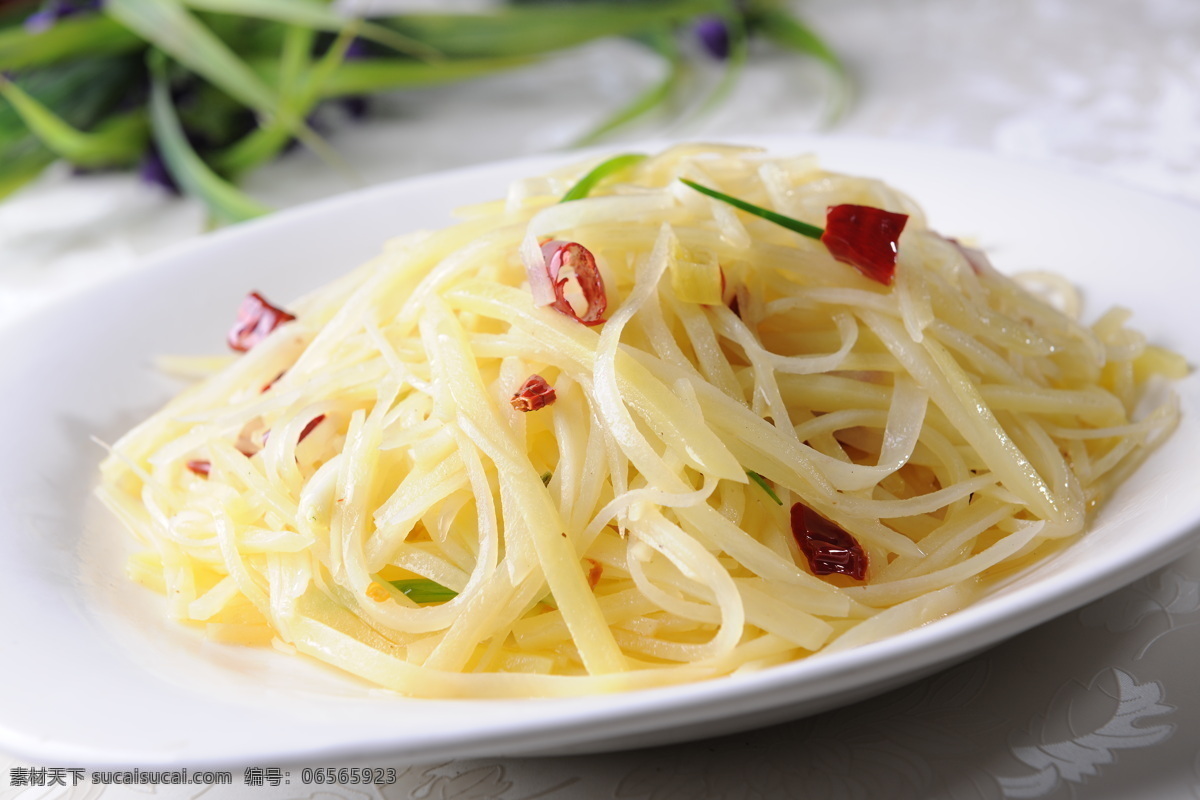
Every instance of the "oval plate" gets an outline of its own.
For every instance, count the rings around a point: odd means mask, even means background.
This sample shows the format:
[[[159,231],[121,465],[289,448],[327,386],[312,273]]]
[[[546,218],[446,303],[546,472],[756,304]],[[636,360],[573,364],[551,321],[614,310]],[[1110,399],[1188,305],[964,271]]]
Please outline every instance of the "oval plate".
[[[0,664],[0,748],[37,762],[96,766],[226,766],[390,759],[394,761],[598,751],[708,736],[809,714],[871,695],[950,663],[1114,590],[1187,551],[1200,523],[1195,454],[1200,451],[1200,379],[1194,374],[1180,385],[1184,419],[1178,429],[1101,511],[1091,529],[1068,548],[977,604],[925,627],[855,650],[719,680],[613,696],[521,701],[431,701],[405,699],[276,650],[219,646],[165,621],[162,599],[125,578],[128,537],[90,498],[102,450],[89,436],[110,442],[181,388],[150,366],[158,353],[218,353],[238,300],[253,288],[282,301],[326,282],[374,255],[388,238],[414,229],[445,226],[457,206],[502,196],[508,182],[582,157],[574,155],[519,160],[450,172],[350,194],[212,234],[155,258],[138,271],[77,295],[6,332],[0,354],[6,456],[0,463],[0,560],[9,569],[0,585],[0,626],[7,643]],[[1054,269],[1084,286],[1091,316],[1118,303],[1135,311],[1134,324],[1154,341],[1194,357],[1200,326],[1194,307],[1200,284],[1193,244],[1200,210],[1079,175],[962,151],[874,140],[748,139],[779,154],[815,152],[829,169],[883,178],[917,198],[938,231],[981,242],[1001,270]]]

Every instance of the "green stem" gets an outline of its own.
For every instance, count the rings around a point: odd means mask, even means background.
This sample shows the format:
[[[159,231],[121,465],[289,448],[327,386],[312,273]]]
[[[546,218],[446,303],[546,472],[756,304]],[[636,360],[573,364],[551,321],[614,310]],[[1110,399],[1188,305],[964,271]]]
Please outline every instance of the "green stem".
[[[379,21],[385,25],[425,44],[443,54],[451,62],[460,57],[504,56],[535,56],[568,49],[605,37],[631,35],[684,23],[701,13],[710,13],[724,4],[723,0],[657,0],[653,2],[561,2],[522,6],[503,6],[487,13],[412,13]]]
[[[456,59],[434,64],[406,59],[376,57],[340,63],[315,91],[319,99],[323,99],[354,95],[368,94],[395,89],[431,86],[460,81],[530,64],[534,60],[530,57],[517,57]],[[266,80],[274,82],[279,67],[275,60],[252,62],[256,72]]]
[[[135,51],[145,47],[145,42],[135,34],[109,17],[98,14],[91,14],[61,19],[45,31],[31,32],[18,25],[0,31],[0,70],[23,70],[91,56],[110,55]]]
[[[566,202],[584,198],[603,180],[624,170],[644,160],[647,156],[643,154],[622,154],[608,159],[596,166],[583,177],[563,195],[560,202]]]
[[[387,582],[416,603],[421,604],[446,602],[457,596],[457,592],[429,579],[420,578],[416,579],[404,579],[388,581]]]
[[[233,222],[242,221],[268,213],[270,209],[260,204],[217,175],[192,148],[186,137],[171,100],[166,73],[166,56],[159,51],[153,51],[149,59],[151,75],[150,112],[154,139],[170,173],[183,191],[202,200],[220,221]]]
[[[344,28],[325,54],[313,65],[308,64],[307,46],[312,42],[312,29],[290,28],[285,36],[279,64],[278,87],[280,94],[280,106],[284,114],[260,126],[215,159],[216,167],[227,174],[236,176],[264,163],[278,154],[294,135],[328,164],[345,173],[352,182],[361,183],[338,153],[321,137],[305,124],[298,129],[290,120],[302,120],[316,106],[320,92],[334,70],[343,62],[346,51],[358,28],[358,21],[353,21]]]
[[[261,125],[214,158],[212,163],[222,173],[235,176],[246,172],[264,163],[277,155],[293,136],[291,128],[276,121]],[[281,103],[288,108],[289,113],[296,113],[296,104],[291,98],[296,94],[304,71],[308,65],[312,46],[316,36],[316,30],[298,25],[290,25],[284,33],[279,62],[277,89],[281,97]]]
[[[688,179],[680,178],[682,182],[701,193],[788,229],[810,238],[820,240],[825,231],[821,228],[801,221],[734,197],[714,189],[700,185]]]
[[[746,473],[750,479],[763,489],[776,504],[782,506],[783,502],[767,481],[762,476],[755,472],[747,469]]]
[[[51,110],[4,76],[0,74],[0,93],[11,105],[32,133],[49,149],[58,156],[77,165],[89,167],[134,164],[144,150],[148,134],[147,121],[144,113],[138,111],[110,118],[92,132],[81,131],[69,124]]]

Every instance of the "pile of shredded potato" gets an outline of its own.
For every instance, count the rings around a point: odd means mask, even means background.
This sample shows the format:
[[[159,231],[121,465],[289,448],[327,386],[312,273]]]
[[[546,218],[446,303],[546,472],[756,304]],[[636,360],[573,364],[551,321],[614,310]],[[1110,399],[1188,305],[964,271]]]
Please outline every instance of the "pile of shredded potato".
[[[1090,511],[1173,426],[1179,411],[1170,393],[1148,392],[1153,377],[1179,378],[1187,366],[1125,326],[1128,313],[1114,309],[1085,326],[1073,288],[1048,275],[1035,276],[1040,295],[992,269],[983,255],[929,230],[916,204],[879,182],[824,172],[812,157],[778,158],[742,148],[693,145],[628,164],[577,200],[558,201],[593,163],[517,183],[506,200],[468,209],[456,227],[397,238],[377,259],[290,305],[277,326],[113,445],[99,494],[145,548],[130,561],[133,578],[164,593],[169,615],[221,641],[265,644],[308,655],[406,695],[434,697],[573,695],[663,685],[753,670],[870,641],[954,611],[994,580],[1083,531]],[[908,215],[892,283],[873,280],[811,240],[689,188],[680,177],[819,226],[832,205],[857,203]],[[602,323],[565,269],[567,310],[530,290],[530,264],[546,239],[579,244],[596,259],[608,308]],[[821,570],[803,545],[803,513],[841,539],[829,546],[862,570]]]

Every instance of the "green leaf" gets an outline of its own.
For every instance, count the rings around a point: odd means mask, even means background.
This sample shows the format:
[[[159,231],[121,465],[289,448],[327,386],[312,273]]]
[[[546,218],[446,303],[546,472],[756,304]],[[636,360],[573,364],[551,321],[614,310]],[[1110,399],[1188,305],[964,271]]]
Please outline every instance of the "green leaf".
[[[150,108],[154,139],[171,175],[185,192],[202,200],[218,220],[225,222],[242,221],[266,214],[270,210],[245,194],[213,172],[192,148],[186,137],[172,104],[166,73],[165,59],[161,53],[153,53],[150,58],[152,79],[151,83]]]
[[[18,78],[20,88],[72,126],[84,130],[92,130],[97,123],[123,104],[129,93],[130,85],[137,82],[144,71],[143,59],[137,56],[115,56],[100,58],[87,58],[23,71]],[[0,102],[0,144],[13,138],[30,136],[26,124],[9,104]]]
[[[381,25],[349,18],[340,14],[329,5],[318,0],[184,0],[187,6],[197,10],[260,18],[327,32],[339,32],[353,21],[358,27],[358,34],[365,38],[391,48],[399,52],[430,60],[437,60],[442,56],[438,51],[417,40]]]
[[[268,19],[319,30],[341,30],[347,19],[339,15],[330,5],[319,0],[182,0],[186,6],[198,10]]]
[[[20,75],[19,85],[22,90],[73,128],[86,131],[97,130],[128,93],[128,86],[144,69],[140,58],[133,56],[111,56],[102,58],[86,58],[27,70]],[[5,196],[34,178],[47,166],[59,158],[29,128],[27,123],[10,103],[0,99],[0,196]]]
[[[307,72],[304,83],[297,81],[296,95],[299,99],[299,105],[307,110],[320,96],[322,87],[329,79],[333,72],[345,63],[345,57],[359,24],[355,23],[345,28],[320,59],[313,63]]]
[[[699,14],[722,8],[726,4],[713,0],[664,0],[653,3],[597,3],[557,4],[535,7],[509,7],[485,14],[412,14],[386,19],[382,23],[428,45],[449,58],[468,57],[534,55],[571,48],[589,41],[610,36],[629,35],[684,22]]]
[[[387,581],[395,588],[418,604],[439,603],[448,601],[457,596],[457,592],[431,580],[422,578],[416,579],[406,579]]]
[[[277,98],[268,85],[235,53],[202,23],[188,12],[178,0],[107,0],[105,11],[119,22],[244,104],[273,117],[279,111]]]
[[[235,177],[243,174],[269,161],[279,154],[293,137],[288,127],[277,124],[271,124],[257,128],[239,140],[230,147],[212,157],[213,164],[220,172]]]
[[[713,189],[706,187],[684,178],[679,178],[682,182],[699,192],[798,233],[807,237],[819,240],[825,231],[821,228],[764,208]]]
[[[196,77],[182,68],[172,64],[167,68],[173,93],[178,92],[176,111],[191,141],[204,143],[207,158],[208,149],[226,146],[257,128],[262,117],[210,83]]]
[[[559,202],[567,202],[584,198],[603,180],[620,172],[644,160],[647,156],[643,154],[622,154],[605,160],[591,170],[564,194]]]
[[[321,88],[342,61],[358,26],[353,20],[316,64],[309,64],[308,47],[312,42],[311,29],[296,26],[289,28],[284,38],[279,61],[278,84],[281,95],[280,103],[287,119],[303,119],[317,103]],[[227,173],[237,174],[257,166],[274,157],[291,139],[292,127],[278,118],[261,126],[217,158],[216,165]],[[324,140],[314,135],[302,140],[327,163],[344,168],[343,160]]]
[[[776,504],[782,506],[782,501],[769,483],[762,476],[755,472],[747,469],[746,473],[751,480],[761,487]]]
[[[148,129],[145,115],[141,111],[110,118],[93,132],[84,132],[75,128],[4,76],[0,75],[0,94],[10,103],[32,132],[52,151],[58,156],[80,166],[93,167],[116,165],[128,165],[136,162],[144,150],[148,139]]]
[[[256,128],[214,158],[214,165],[224,173],[232,175],[241,174],[274,158],[291,140],[290,128],[277,122]],[[304,71],[308,68],[316,31],[308,27],[294,25],[287,28],[283,37],[276,83],[281,96],[281,102],[294,114],[305,115],[294,98],[298,95]]]
[[[352,20],[339,34],[337,38],[322,57],[308,71],[304,81],[300,82],[295,94],[288,93],[287,102],[296,104],[296,109],[290,109],[295,117],[301,119],[317,104],[324,86],[334,71],[345,62],[345,56],[360,26],[358,20]],[[361,180],[332,146],[305,125],[296,132],[297,138],[329,165],[338,169],[353,182],[361,184]]]
[[[349,95],[369,94],[394,89],[421,87],[460,81],[532,63],[530,57],[488,58],[454,60],[433,64],[408,59],[372,58],[340,63],[322,83],[316,93],[319,98],[324,99]],[[278,61],[255,61],[255,69],[268,80],[273,80],[278,76]]]
[[[65,18],[43,31],[31,32],[18,25],[0,31],[0,70],[21,70],[99,55],[108,55],[135,51],[145,46],[144,41],[119,23],[99,13]]]
[[[316,32],[311,28],[300,25],[289,25],[285,32],[280,54],[279,87],[285,98],[294,92],[305,69],[309,66],[312,50],[316,37]]]
[[[265,124],[277,123],[286,127],[294,136],[324,159],[335,164],[339,163],[330,146],[298,116],[280,104],[279,99],[267,84],[235,53],[219,38],[186,10],[179,0],[107,0],[106,9],[108,13],[151,41],[164,52],[210,81],[234,98],[265,115]]]

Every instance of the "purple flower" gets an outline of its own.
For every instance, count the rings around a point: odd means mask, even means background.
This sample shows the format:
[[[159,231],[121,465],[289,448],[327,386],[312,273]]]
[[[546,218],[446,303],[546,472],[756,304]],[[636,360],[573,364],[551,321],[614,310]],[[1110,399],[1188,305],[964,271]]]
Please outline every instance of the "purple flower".
[[[728,26],[722,17],[714,15],[709,15],[699,18],[696,22],[693,29],[697,37],[708,53],[716,59],[723,60],[728,57],[730,50],[730,36]]]
[[[352,120],[363,120],[369,112],[369,98],[364,95],[351,95],[339,99],[338,104]],[[371,50],[367,42],[360,37],[355,37],[349,44],[344,55],[344,61],[355,61],[368,58],[371,54]]]
[[[60,19],[74,15],[82,12],[99,10],[103,4],[103,0],[48,0],[39,10],[25,19],[23,25],[26,30],[32,33],[37,33],[49,29]]]
[[[139,176],[141,180],[149,184],[162,187],[171,193],[177,195],[181,194],[180,189],[168,170],[157,148],[152,145],[144,154],[139,167]]]
[[[351,119],[356,120],[362,120],[366,118],[370,112],[370,98],[364,95],[349,95],[339,99],[338,103]]]
[[[346,49],[344,56],[345,61],[351,61],[364,59],[370,55],[370,49],[366,41],[360,37],[356,37],[351,40]]]

